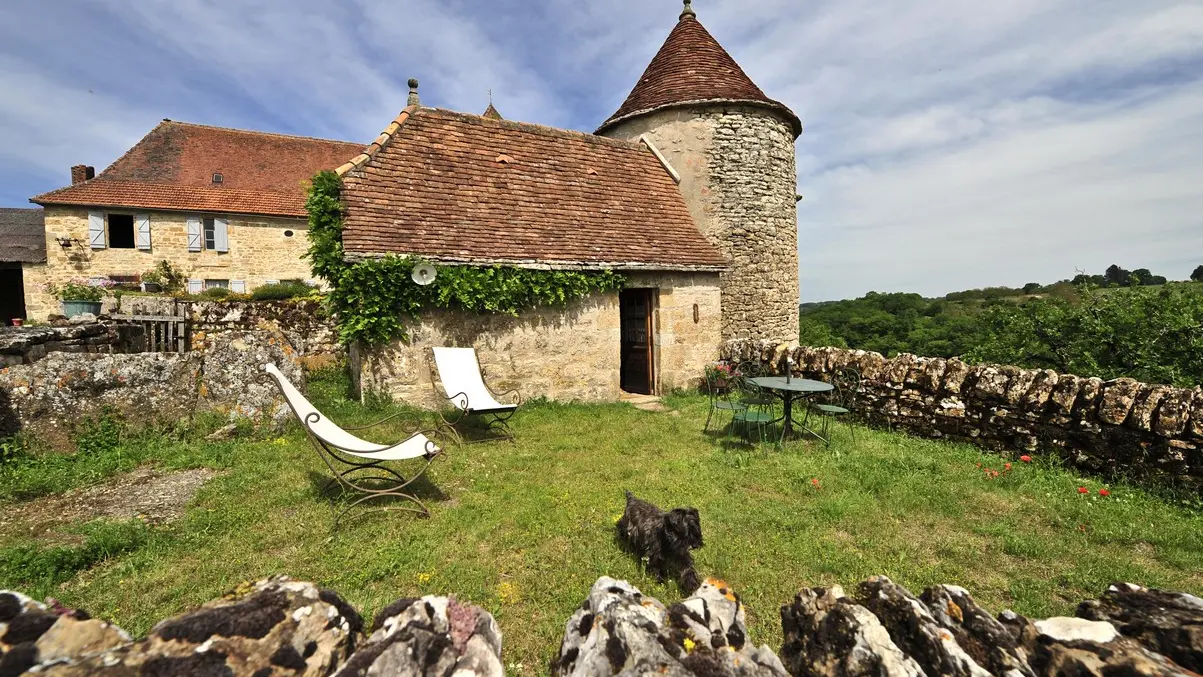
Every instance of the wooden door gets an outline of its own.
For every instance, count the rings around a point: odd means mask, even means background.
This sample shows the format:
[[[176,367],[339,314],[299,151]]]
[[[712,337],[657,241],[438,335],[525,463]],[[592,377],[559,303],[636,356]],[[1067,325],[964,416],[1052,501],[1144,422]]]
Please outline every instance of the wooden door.
[[[621,365],[620,386],[625,392],[654,395],[654,338],[652,314],[653,304],[653,289],[631,289],[620,292],[621,344]]]

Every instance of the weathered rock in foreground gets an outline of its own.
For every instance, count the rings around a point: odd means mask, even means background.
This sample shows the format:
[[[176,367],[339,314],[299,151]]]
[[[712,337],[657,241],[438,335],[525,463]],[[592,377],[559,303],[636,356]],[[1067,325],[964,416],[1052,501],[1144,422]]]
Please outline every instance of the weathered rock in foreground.
[[[1081,603],[1077,617],[1031,621],[1008,610],[994,618],[958,586],[935,586],[916,596],[883,576],[866,580],[851,597],[838,587],[804,589],[781,612],[784,641],[779,658],[767,647],[748,643],[744,606],[726,583],[710,578],[692,597],[668,607],[627,583],[602,576],[567,623],[560,651],[551,668],[555,677],[787,677],[1064,677],[1198,677],[1203,663],[1203,598],[1121,584],[1112,585],[1099,600]],[[48,606],[16,593],[0,591],[0,677],[30,674],[61,676],[208,675],[266,677],[333,674],[337,677],[503,677],[500,630],[489,612],[449,597],[399,599],[379,613],[365,641],[360,615],[332,591],[281,576],[244,586],[203,608],[159,623],[144,640],[134,642],[123,630],[51,601]]]
[[[1085,618],[1052,618],[1034,623],[1007,610],[994,620],[963,589],[951,585],[928,588],[919,599],[887,578],[874,577],[861,584],[855,600],[838,587],[801,590],[792,605],[781,608],[784,638],[781,657],[793,677],[869,677],[936,675],[984,677],[1106,676],[1121,675],[1142,676],[1195,675],[1190,664],[1199,657],[1192,647],[1198,639],[1203,602],[1191,596],[1153,592],[1127,585],[1114,585],[1101,602],[1085,602],[1078,611]],[[1173,621],[1185,624],[1183,628],[1172,628]],[[1108,618],[1122,619],[1114,625]],[[1180,657],[1179,664],[1168,656]]]
[[[503,677],[504,671],[501,662],[501,632],[492,616],[481,608],[461,603],[454,598],[428,596],[420,599],[402,599],[386,607],[376,618],[369,638],[335,676],[340,677],[454,675],[484,677]]]
[[[691,598],[667,608],[656,599],[647,597],[627,582],[604,577],[596,582],[586,600],[568,622],[558,658],[552,666],[552,673],[561,677],[603,677],[611,675],[681,675],[785,677],[784,666],[767,646],[757,648],[746,644],[747,631],[742,603],[723,581],[708,579]]]

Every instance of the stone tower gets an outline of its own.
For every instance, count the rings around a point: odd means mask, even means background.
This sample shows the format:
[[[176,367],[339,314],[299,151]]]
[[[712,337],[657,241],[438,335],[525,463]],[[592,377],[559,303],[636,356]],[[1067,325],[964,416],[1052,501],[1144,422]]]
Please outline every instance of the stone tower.
[[[723,339],[763,339],[792,343],[798,341],[798,305],[797,200],[795,142],[802,130],[801,120],[785,105],[766,96],[698,20],[689,0],[685,0],[685,7],[674,29],[622,106],[596,132],[601,135],[633,141],[645,135],[681,175],[680,188],[698,226],[729,258],[730,270],[721,277]]]

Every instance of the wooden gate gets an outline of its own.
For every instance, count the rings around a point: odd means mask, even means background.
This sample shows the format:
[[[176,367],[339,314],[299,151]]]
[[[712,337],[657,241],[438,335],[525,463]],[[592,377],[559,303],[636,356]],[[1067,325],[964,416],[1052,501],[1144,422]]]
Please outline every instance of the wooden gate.
[[[191,350],[191,333],[188,318],[183,316],[131,315],[116,315],[112,318],[122,323],[138,325],[143,328],[145,337],[144,352],[183,353]]]

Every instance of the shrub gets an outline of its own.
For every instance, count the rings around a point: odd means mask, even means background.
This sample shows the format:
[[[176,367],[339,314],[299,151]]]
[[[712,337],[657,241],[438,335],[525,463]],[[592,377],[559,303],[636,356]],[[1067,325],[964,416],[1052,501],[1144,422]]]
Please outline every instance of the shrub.
[[[302,282],[282,282],[278,283],[265,285],[255,288],[251,295],[252,299],[257,301],[282,300],[307,297],[313,294],[314,288]]]
[[[229,288],[219,287],[214,287],[205,290],[198,295],[200,298],[211,300],[224,300],[229,298],[235,294]]]
[[[108,290],[114,286],[112,281],[106,280],[95,282],[83,279],[74,279],[59,286],[52,284],[47,286],[47,291],[61,300],[68,301],[100,302]]]
[[[177,269],[167,260],[160,260],[155,267],[141,274],[141,282],[157,284],[167,293],[173,293],[181,291],[184,286],[185,278],[183,273]]]
[[[14,463],[28,456],[28,446],[24,438],[18,436],[6,437],[0,440],[0,466],[8,464]]]

